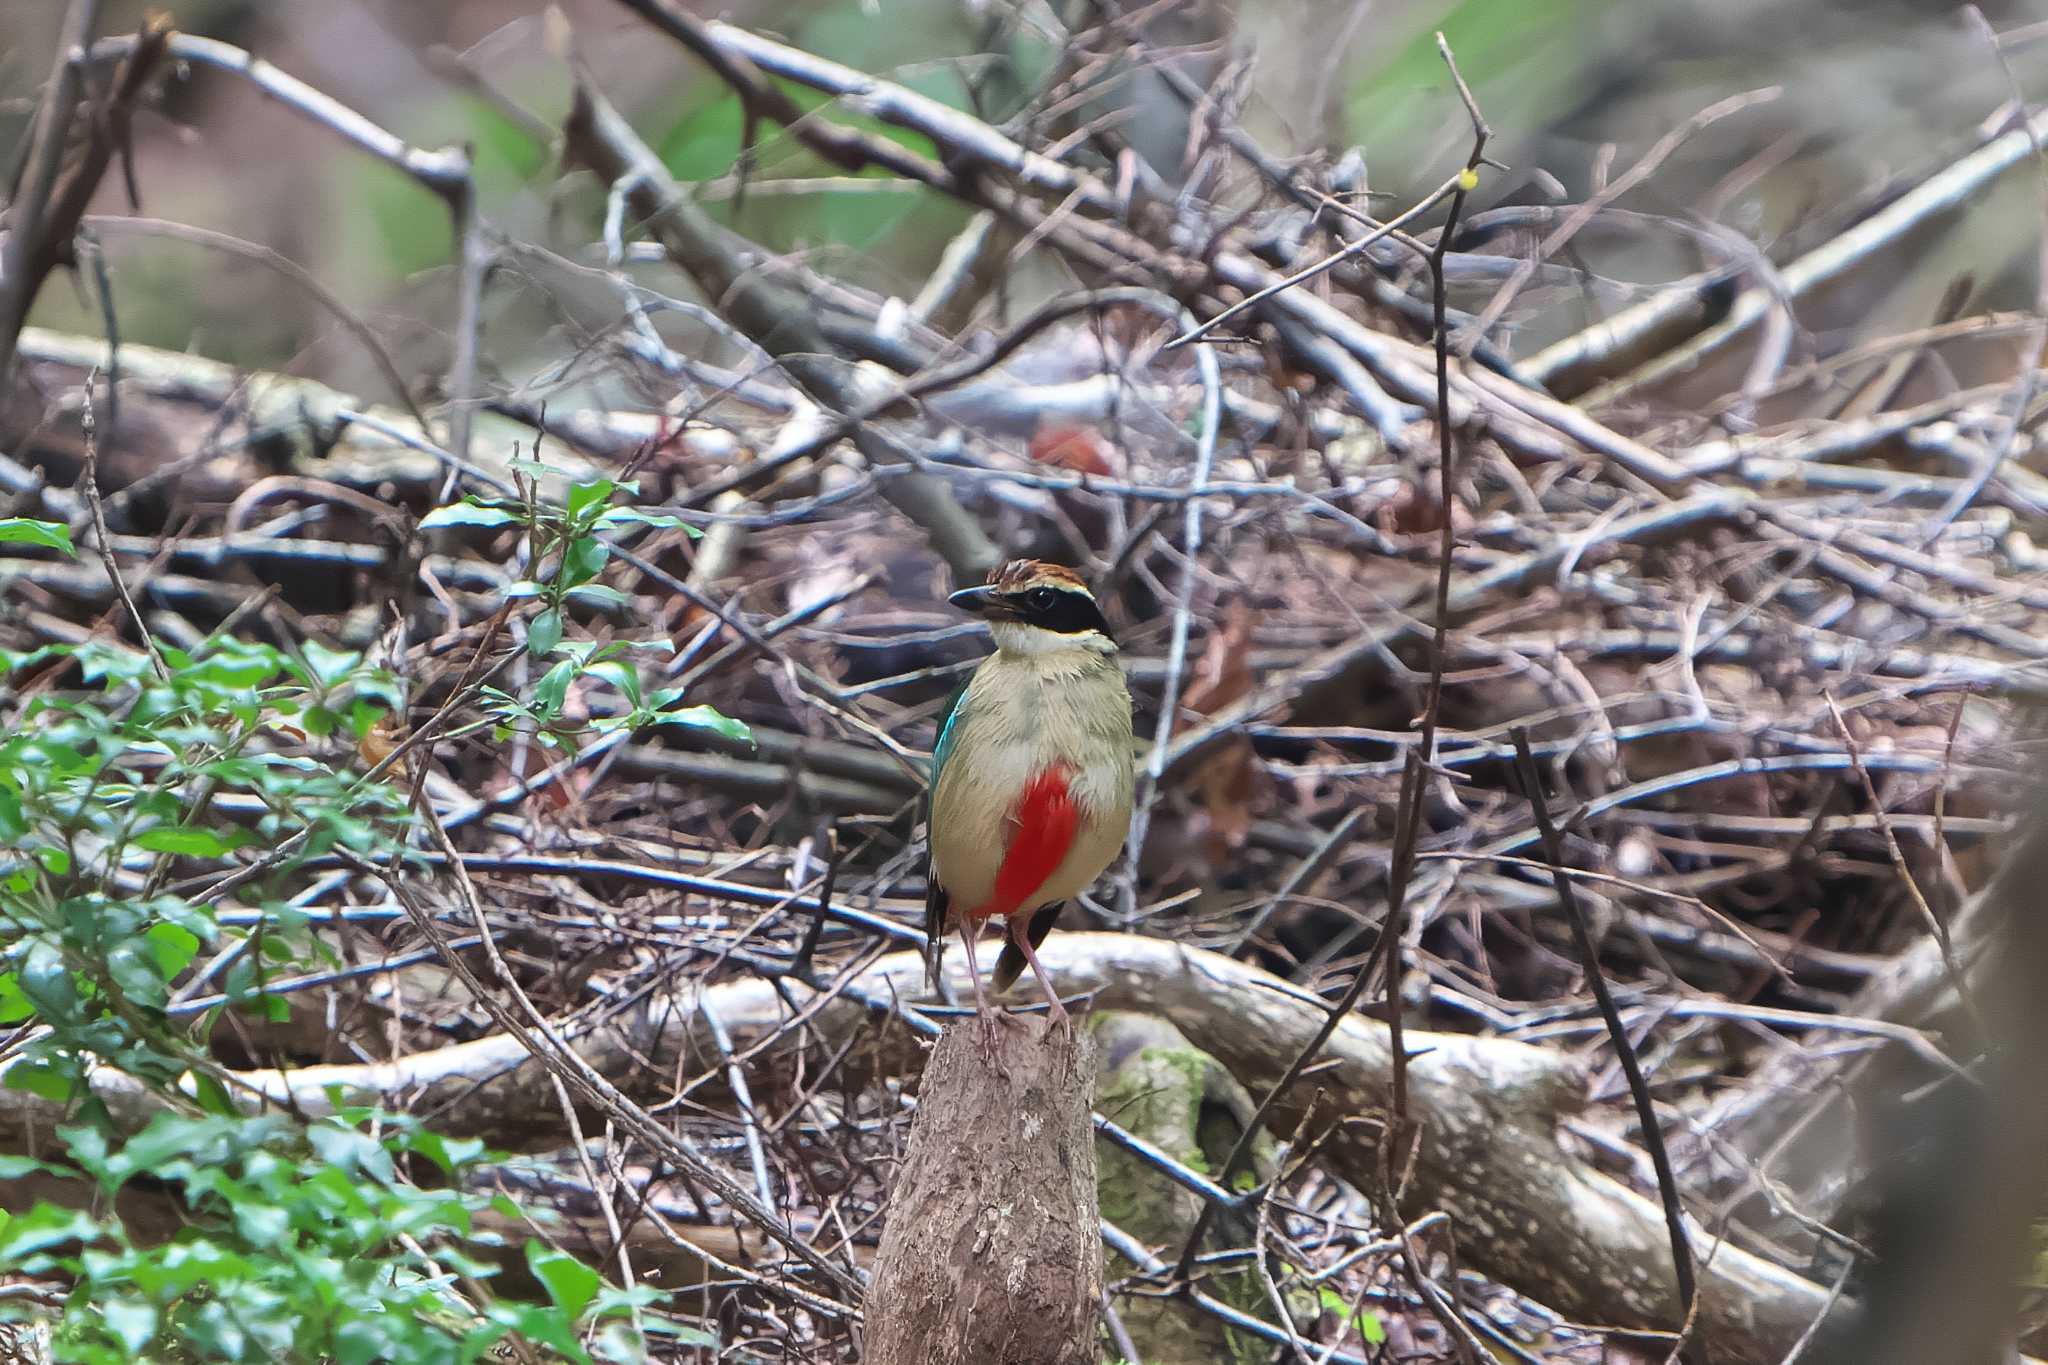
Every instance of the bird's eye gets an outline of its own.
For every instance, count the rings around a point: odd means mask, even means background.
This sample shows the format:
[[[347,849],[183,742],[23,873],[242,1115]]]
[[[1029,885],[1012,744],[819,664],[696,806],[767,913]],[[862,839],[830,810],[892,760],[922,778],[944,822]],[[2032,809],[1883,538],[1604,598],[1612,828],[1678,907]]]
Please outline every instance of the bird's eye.
[[[1031,607],[1040,611],[1049,611],[1056,605],[1057,597],[1055,590],[1044,587],[1032,589],[1026,596]]]

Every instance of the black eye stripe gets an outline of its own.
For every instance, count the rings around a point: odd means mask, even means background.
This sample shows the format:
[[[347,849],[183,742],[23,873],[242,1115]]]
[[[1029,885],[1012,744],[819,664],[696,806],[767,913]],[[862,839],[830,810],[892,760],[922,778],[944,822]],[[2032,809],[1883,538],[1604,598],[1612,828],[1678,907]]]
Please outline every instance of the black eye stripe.
[[[1093,629],[1111,639],[1109,627],[1094,599],[1084,592],[1044,587],[1039,587],[1007,597],[1016,615],[1026,623],[1062,634],[1079,634]]]

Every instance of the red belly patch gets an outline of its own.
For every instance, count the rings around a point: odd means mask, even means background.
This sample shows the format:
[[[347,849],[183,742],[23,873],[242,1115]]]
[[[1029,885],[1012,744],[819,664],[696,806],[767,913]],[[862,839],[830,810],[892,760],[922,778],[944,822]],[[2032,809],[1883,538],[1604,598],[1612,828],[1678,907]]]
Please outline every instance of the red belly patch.
[[[1068,768],[1057,763],[1036,775],[1025,787],[1011,816],[1015,830],[1001,863],[990,900],[968,912],[976,919],[1012,916],[1032,904],[1032,898],[1066,859],[1078,829],[1078,813],[1069,788]]]

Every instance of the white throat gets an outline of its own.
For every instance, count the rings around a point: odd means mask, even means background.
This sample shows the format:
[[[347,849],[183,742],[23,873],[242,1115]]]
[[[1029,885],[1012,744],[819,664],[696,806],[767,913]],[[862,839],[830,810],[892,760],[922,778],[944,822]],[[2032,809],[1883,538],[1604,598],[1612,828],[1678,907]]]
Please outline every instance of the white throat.
[[[991,634],[998,649],[1009,654],[1034,657],[1077,651],[1105,654],[1115,654],[1116,645],[1100,632],[1095,630],[1073,633],[1056,632],[1020,622],[997,620],[989,622]]]

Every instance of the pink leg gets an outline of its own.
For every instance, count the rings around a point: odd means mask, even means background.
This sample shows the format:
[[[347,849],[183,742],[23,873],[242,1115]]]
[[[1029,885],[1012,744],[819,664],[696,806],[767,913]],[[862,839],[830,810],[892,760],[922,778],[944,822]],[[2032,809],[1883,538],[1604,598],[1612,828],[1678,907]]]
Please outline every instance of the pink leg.
[[[1010,938],[1024,955],[1049,1004],[1048,1033],[1057,1028],[1071,1037],[1073,1030],[1072,1021],[1040,962],[1029,940],[1028,931],[1030,915],[1015,915],[1009,919]]]
[[[997,1016],[991,1012],[985,998],[976,952],[980,920],[973,916],[962,916],[959,928],[966,951],[966,958],[977,1015],[977,1025],[981,1029],[983,1046],[993,1052],[997,1039]]]
[[[985,1015],[987,1010],[976,951],[980,923],[976,918],[969,916],[961,918],[959,930],[965,948],[971,986],[977,1013]]]

